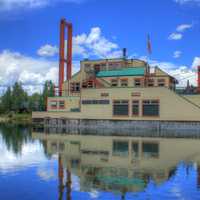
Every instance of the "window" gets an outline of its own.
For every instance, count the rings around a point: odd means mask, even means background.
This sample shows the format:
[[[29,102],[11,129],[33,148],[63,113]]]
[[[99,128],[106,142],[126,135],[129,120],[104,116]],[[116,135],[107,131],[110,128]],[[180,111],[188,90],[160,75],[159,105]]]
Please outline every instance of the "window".
[[[149,87],[153,87],[154,85],[154,79],[149,79],[148,81],[148,85]]]
[[[70,84],[71,88],[71,92],[80,92],[80,83],[78,83],[74,82]]]
[[[159,106],[160,108],[159,101],[157,100],[144,100],[143,103],[143,116],[159,116],[159,108],[160,110]]]
[[[132,153],[133,157],[139,157],[139,146],[138,142],[133,142],[132,145]]]
[[[151,158],[158,158],[159,156],[159,144],[157,143],[144,142],[142,145],[142,152],[144,157]]]
[[[128,141],[113,141],[113,155],[118,156],[127,156],[128,154]]]
[[[158,86],[160,87],[164,87],[165,85],[165,79],[158,79]]]
[[[128,79],[123,79],[119,80],[121,81],[121,87],[127,87],[128,85]]]
[[[129,114],[129,104],[128,100],[117,100],[113,102],[113,115],[116,116],[128,116]]]
[[[136,87],[140,87],[141,85],[141,79],[135,79],[134,82],[134,86]]]
[[[86,81],[82,83],[82,88],[93,88],[94,87],[94,83],[91,79],[90,81]]]
[[[93,88],[93,81],[88,81],[87,84],[87,88]]]
[[[51,108],[56,109],[57,107],[57,101],[52,101],[50,102]]]
[[[110,101],[108,100],[82,100],[82,104],[86,105],[93,104],[110,104]]]
[[[117,87],[118,85],[118,80],[116,79],[112,79],[111,82],[111,86],[113,87]]]
[[[65,107],[65,101],[59,101],[59,107],[60,109],[64,109]]]
[[[132,101],[132,115],[137,116],[139,115],[139,100],[136,100]]]

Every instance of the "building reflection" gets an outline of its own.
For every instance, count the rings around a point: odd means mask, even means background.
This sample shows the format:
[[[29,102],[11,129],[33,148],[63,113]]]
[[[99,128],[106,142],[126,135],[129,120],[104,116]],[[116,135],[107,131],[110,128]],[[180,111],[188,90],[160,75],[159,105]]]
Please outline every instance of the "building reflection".
[[[176,167],[180,161],[184,161],[189,164],[189,163],[193,162],[197,163],[197,187],[200,187],[200,140],[194,139],[159,138],[131,137],[106,136],[58,134],[49,134],[33,132],[31,137],[45,141],[46,152],[50,155],[59,154],[58,161],[59,168],[58,172],[59,180],[59,200],[63,199],[64,190],[66,190],[66,199],[71,199],[72,182],[71,178],[71,174],[76,174],[80,179],[80,190],[89,192],[93,189],[121,193],[121,199],[125,199],[126,193],[143,191],[151,180],[158,184],[158,185],[168,180],[176,174]]]

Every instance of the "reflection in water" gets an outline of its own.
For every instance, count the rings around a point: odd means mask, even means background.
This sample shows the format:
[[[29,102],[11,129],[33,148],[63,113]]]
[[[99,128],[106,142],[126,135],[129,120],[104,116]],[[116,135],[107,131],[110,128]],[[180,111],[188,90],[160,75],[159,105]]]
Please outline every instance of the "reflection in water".
[[[86,200],[97,199],[106,200],[115,199],[151,199],[155,200],[160,199],[187,199],[192,200],[199,199],[200,193],[200,139],[161,138],[109,136],[66,134],[53,133],[49,134],[41,132],[31,132],[30,127],[8,125],[0,126],[0,148],[1,152],[0,169],[0,199],[13,200],[11,199],[31,200],[35,199],[40,200],[46,199],[71,200],[82,199]]]
[[[26,143],[31,140],[31,127],[29,127],[22,125],[6,124],[8,125],[2,124],[0,127],[1,136],[6,144],[8,150],[10,150],[17,154],[20,154],[22,149],[22,144]]]
[[[61,198],[66,185],[67,193],[67,199],[71,199],[71,173],[76,174],[80,179],[80,183],[81,191],[87,192],[92,190],[103,191],[121,194],[121,199],[125,199],[130,192],[141,192],[146,190],[152,182],[158,186],[164,184],[173,179],[177,172],[177,167],[180,161],[184,161],[186,164],[186,170],[191,163],[196,163],[197,167],[197,188],[199,187],[200,171],[200,148],[199,150],[200,140],[188,139],[147,138],[135,137],[100,136],[96,136],[60,134],[46,134],[33,132],[33,138],[46,141],[46,146],[48,155],[59,154],[59,176],[61,185],[63,182],[63,172],[65,168],[67,170],[66,177],[67,177],[66,184],[61,186],[60,193]]]

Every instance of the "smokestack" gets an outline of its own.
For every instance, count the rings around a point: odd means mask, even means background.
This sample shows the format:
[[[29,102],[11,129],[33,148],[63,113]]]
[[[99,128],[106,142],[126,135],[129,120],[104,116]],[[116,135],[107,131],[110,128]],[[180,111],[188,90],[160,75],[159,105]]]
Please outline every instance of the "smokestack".
[[[127,55],[127,49],[125,48],[123,48],[123,59],[126,59]]]
[[[73,35],[72,30],[73,32],[72,28],[72,24],[70,23],[66,23],[66,25],[68,29],[68,33],[67,46],[67,80],[70,80],[72,75],[72,33]]]
[[[66,62],[67,65],[66,70],[66,79],[69,80],[71,79],[72,73],[72,24],[67,22],[65,19],[61,19],[60,26],[60,44],[59,57],[60,55],[59,64],[59,96],[62,96],[62,86],[64,82],[64,78],[65,70],[64,68]],[[65,55],[65,29],[67,29],[67,55]]]
[[[60,24],[60,42],[59,57],[59,96],[62,96],[62,85],[64,81],[64,73],[65,57],[64,53],[65,43],[65,19],[61,19]]]

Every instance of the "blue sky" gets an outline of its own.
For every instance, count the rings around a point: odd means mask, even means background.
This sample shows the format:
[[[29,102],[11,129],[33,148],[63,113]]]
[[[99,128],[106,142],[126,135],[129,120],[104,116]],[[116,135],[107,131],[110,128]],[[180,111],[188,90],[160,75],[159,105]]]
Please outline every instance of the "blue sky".
[[[80,60],[87,57],[92,58],[117,57],[121,55],[121,49],[125,46],[128,50],[129,57],[144,58],[147,56],[146,44],[147,34],[150,34],[153,52],[149,60],[152,65],[158,65],[165,70],[181,80],[181,85],[185,85],[187,76],[194,85],[196,82],[195,70],[196,65],[200,64],[200,0],[127,0],[1,0],[0,9],[0,85],[8,85],[17,80],[22,82],[33,91],[47,79],[57,80],[58,60],[57,56],[59,40],[59,20],[63,17],[73,23],[74,33],[74,54],[73,58],[74,64],[74,71],[77,71]]]

